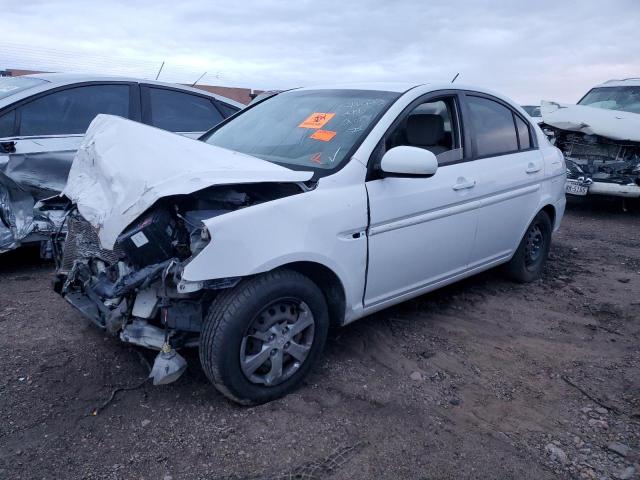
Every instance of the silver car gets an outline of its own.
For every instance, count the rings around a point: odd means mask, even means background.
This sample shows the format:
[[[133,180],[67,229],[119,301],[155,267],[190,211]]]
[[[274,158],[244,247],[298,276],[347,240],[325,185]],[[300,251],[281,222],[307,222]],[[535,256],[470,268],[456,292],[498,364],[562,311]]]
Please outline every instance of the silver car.
[[[195,138],[245,106],[237,102],[196,88],[145,80],[117,77],[101,77],[73,74],[38,74],[25,76],[0,78],[0,253],[16,248],[22,244],[47,240],[58,225],[55,205],[49,205],[49,213],[44,215],[34,207],[39,201],[59,193],[64,187],[74,155],[90,122],[100,113],[116,115]]]

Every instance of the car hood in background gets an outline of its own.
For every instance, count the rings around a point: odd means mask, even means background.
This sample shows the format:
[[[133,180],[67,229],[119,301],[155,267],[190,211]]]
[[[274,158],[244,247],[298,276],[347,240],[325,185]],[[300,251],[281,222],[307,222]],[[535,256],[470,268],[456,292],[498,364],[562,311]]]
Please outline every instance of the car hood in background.
[[[311,180],[313,173],[296,171],[247,155],[217,147],[119,117],[101,114],[96,117],[89,127],[73,162],[63,194],[75,202],[82,216],[96,228],[103,248],[112,249],[118,236],[126,227],[159,199],[167,196],[192,193],[214,185],[272,182],[297,182]]]
[[[589,135],[598,135],[612,140],[640,142],[640,114],[615,110],[604,109],[581,105],[572,105],[546,101],[542,101],[541,110],[543,123],[562,130],[579,132]]]

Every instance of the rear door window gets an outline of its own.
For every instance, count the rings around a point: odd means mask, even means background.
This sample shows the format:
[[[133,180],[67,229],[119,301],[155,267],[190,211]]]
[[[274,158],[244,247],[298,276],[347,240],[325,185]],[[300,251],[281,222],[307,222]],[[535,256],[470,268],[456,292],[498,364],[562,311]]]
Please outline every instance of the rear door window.
[[[76,87],[54,92],[38,98],[20,107],[19,135],[26,136],[72,134],[84,134],[93,119],[100,113],[115,115],[128,118],[129,114],[130,90],[129,85],[91,85],[87,86]]]
[[[211,99],[200,96],[168,89],[149,87],[149,102],[150,122],[153,126],[174,132],[204,132],[219,123],[223,118]]]
[[[475,139],[476,149],[476,156],[481,157],[498,155],[518,151],[518,138],[513,115],[511,110],[497,102],[486,98],[467,95],[466,100],[470,111]]]

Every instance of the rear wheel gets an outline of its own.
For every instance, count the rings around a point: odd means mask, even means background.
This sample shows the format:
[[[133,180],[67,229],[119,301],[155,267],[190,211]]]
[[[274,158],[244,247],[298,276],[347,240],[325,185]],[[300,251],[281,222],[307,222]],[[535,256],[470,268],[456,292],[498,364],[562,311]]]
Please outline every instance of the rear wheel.
[[[548,214],[544,211],[540,211],[533,220],[529,226],[512,259],[506,264],[504,268],[508,276],[519,282],[526,283],[536,280],[541,274],[543,268],[548,256],[551,240],[552,225]]]
[[[329,324],[328,311],[324,296],[316,284],[298,272],[287,270],[279,270],[252,278],[221,294],[212,304],[204,324],[200,344],[200,358],[205,373],[215,386],[227,397],[239,403],[248,405],[264,403],[287,394],[298,386],[304,377],[317,361],[325,344]]]

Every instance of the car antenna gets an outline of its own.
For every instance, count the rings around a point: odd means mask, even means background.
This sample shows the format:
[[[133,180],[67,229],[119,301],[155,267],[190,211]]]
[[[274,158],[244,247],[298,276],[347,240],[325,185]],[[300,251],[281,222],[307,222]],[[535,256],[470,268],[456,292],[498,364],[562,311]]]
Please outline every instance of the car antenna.
[[[194,87],[207,73],[208,72],[204,72],[191,86],[192,87]]]
[[[160,74],[164,66],[165,62],[163,61],[155,78],[155,80],[158,80]]]
[[[458,78],[459,74],[459,72],[457,73],[456,74],[451,81],[451,83],[454,83],[457,78]]]

